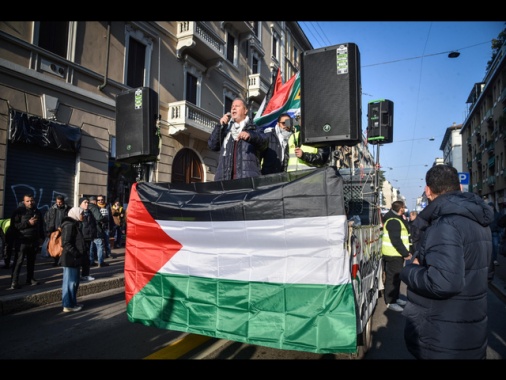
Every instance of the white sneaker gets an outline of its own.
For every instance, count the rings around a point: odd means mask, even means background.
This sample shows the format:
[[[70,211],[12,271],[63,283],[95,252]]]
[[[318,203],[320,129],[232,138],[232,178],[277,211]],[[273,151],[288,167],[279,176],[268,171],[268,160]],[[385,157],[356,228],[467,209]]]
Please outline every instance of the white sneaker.
[[[493,262],[495,266],[499,266],[499,262],[497,260],[493,260],[495,261]]]
[[[403,309],[400,305],[396,304],[387,304],[387,308],[394,311],[398,312],[402,312],[403,310]]]
[[[397,304],[401,306],[405,306],[407,303],[408,302],[402,299],[397,299],[396,301],[396,305]]]
[[[65,307],[63,308],[63,312],[76,312],[81,310],[82,308],[82,306],[80,305],[78,305],[74,307]]]
[[[95,280],[95,278],[91,276],[83,276],[82,278],[81,276],[81,281],[86,282],[87,282]]]

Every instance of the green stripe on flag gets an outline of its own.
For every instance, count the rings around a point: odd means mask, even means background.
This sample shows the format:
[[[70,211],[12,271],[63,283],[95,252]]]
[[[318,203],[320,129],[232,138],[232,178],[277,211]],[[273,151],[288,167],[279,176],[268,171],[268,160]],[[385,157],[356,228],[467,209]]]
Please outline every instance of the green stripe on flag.
[[[187,332],[251,344],[286,350],[294,350],[318,353],[355,353],[357,348],[356,312],[352,285],[285,284],[250,282],[164,274],[157,273],[152,279],[127,305],[128,321],[165,329]]]

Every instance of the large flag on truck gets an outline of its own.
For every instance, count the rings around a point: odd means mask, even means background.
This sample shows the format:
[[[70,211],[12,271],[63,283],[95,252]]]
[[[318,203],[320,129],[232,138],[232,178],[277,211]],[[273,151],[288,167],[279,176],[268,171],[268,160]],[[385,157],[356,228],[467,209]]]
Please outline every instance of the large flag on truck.
[[[155,183],[140,182],[133,185],[128,207],[125,270],[125,289],[128,318],[130,322],[274,348],[319,353],[354,353],[357,348],[357,320],[350,266],[350,257],[346,249],[348,230],[343,194],[343,179],[334,166],[314,170],[275,174],[246,179],[187,184]]]

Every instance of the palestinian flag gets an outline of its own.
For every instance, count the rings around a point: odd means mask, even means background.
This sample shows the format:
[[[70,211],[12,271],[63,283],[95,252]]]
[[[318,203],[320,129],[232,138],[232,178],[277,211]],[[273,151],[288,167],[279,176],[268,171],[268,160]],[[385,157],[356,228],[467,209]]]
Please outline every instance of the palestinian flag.
[[[152,183],[141,182],[133,185],[128,208],[125,271],[125,288],[128,318],[130,322],[268,347],[317,353],[354,353],[357,348],[357,323],[355,299],[351,276],[351,260],[346,248],[348,233],[343,194],[343,180],[334,166],[314,170],[276,174],[245,179],[188,184]]]

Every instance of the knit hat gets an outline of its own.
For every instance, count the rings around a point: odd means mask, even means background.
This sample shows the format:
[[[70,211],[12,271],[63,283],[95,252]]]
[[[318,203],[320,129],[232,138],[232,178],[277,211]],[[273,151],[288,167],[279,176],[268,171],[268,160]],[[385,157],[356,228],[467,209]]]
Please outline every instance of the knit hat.
[[[80,206],[83,202],[84,201],[89,201],[89,198],[87,197],[81,197],[79,200],[79,204]]]

